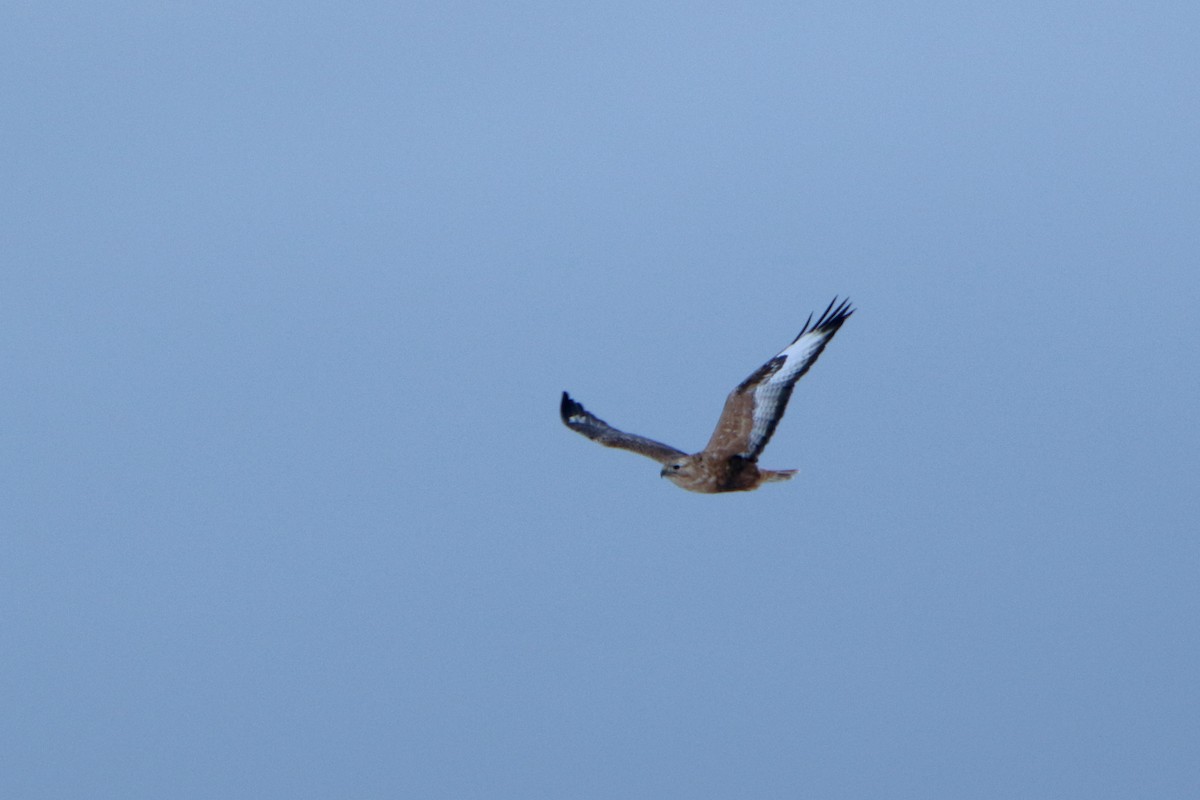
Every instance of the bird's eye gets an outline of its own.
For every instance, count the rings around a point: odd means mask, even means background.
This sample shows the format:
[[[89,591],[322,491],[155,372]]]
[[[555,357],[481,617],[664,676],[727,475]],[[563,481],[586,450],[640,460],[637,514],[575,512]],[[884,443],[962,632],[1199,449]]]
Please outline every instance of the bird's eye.
[[[681,464],[673,464],[671,468],[673,469],[671,470],[677,471],[681,468]]]

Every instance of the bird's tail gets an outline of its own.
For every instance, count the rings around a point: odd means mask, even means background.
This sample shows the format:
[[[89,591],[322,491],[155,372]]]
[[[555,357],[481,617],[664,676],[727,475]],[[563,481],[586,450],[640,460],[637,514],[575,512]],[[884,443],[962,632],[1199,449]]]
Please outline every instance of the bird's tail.
[[[789,470],[762,470],[760,472],[765,482],[770,482],[785,481],[790,479],[799,471],[794,468]]]

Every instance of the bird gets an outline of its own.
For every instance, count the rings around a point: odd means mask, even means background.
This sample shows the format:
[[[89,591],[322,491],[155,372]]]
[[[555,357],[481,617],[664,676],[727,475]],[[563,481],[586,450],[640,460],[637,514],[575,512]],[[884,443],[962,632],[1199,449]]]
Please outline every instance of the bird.
[[[627,450],[662,463],[660,475],[684,490],[707,494],[755,490],[765,483],[789,480],[798,470],[769,470],[758,467],[758,459],[779,424],[796,383],[812,367],[830,340],[855,310],[847,298],[839,302],[836,296],[814,324],[812,313],[800,332],[790,344],[734,388],[728,396],[713,434],[703,450],[690,454],[652,439],[618,430],[596,416],[564,391],[560,402],[560,417],[568,428],[604,446]]]

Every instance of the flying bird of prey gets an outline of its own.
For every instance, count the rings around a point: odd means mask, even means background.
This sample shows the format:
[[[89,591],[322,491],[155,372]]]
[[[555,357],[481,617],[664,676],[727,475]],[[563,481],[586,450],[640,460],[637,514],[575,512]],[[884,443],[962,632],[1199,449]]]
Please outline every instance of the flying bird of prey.
[[[801,331],[789,346],[759,368],[730,393],[711,439],[702,451],[689,455],[668,445],[614,428],[588,411],[563,391],[559,415],[567,427],[605,446],[629,450],[662,463],[661,475],[687,491],[710,493],[754,490],[764,483],[790,479],[797,470],[768,470],[758,468],[757,461],[782,417],[795,384],[816,361],[829,341],[854,311],[848,299],[840,302],[836,297],[813,325],[811,315]]]

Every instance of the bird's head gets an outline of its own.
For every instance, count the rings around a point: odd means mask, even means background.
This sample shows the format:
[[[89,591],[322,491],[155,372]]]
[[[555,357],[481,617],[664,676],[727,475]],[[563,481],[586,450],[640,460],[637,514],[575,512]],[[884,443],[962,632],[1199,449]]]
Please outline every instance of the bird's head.
[[[691,482],[697,475],[697,460],[700,456],[682,456],[665,464],[660,473],[661,477],[668,478],[678,485],[683,486]]]

